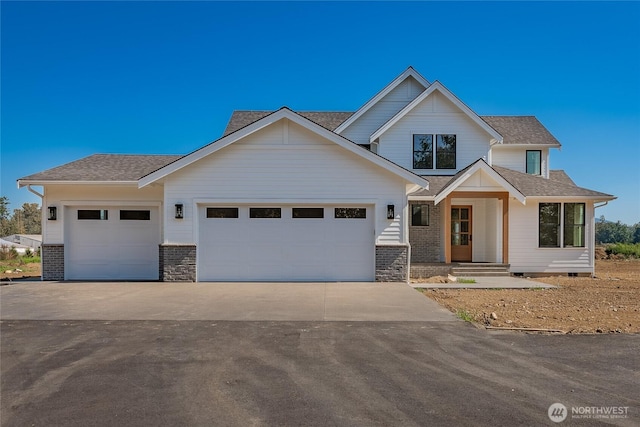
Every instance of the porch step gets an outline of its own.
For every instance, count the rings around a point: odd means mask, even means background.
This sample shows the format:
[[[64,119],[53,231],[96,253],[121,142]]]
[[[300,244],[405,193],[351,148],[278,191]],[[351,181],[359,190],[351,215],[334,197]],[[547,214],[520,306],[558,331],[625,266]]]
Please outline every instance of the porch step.
[[[451,266],[451,275],[459,277],[499,277],[510,276],[510,264],[492,263],[459,263]]]

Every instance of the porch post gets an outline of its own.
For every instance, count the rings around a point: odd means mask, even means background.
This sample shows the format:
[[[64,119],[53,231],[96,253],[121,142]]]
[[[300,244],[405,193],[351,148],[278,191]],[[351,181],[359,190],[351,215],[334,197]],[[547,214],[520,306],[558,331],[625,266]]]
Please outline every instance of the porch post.
[[[503,240],[502,245],[502,261],[505,265],[509,263],[509,224],[509,194],[499,197],[502,201],[502,236]]]
[[[444,224],[444,229],[445,251],[445,263],[451,263],[451,197],[450,195],[445,198],[444,203],[444,217],[445,215]]]

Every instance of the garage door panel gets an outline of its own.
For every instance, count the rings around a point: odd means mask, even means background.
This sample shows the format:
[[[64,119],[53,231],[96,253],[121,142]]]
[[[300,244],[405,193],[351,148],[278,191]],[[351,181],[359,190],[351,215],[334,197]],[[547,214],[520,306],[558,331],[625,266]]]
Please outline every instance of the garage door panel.
[[[67,242],[65,246],[65,277],[71,280],[158,280],[158,245],[160,241],[159,214],[157,208],[130,208],[130,210],[147,211],[145,220],[120,220],[120,211],[129,208],[114,206],[103,207],[69,208],[65,219]],[[79,211],[107,211],[103,219],[80,219]]]
[[[324,218],[292,218],[292,206],[281,206],[281,218],[249,218],[249,206],[238,206],[238,218],[206,218],[206,207],[199,208],[198,277],[199,281],[305,281],[374,280],[374,234],[372,209],[367,209],[368,215],[366,219],[334,219],[334,206],[323,207]]]

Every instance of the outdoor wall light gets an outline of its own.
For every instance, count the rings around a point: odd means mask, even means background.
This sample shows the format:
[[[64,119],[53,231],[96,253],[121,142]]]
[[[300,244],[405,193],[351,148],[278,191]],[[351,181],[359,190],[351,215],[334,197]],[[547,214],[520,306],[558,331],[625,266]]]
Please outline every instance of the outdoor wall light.
[[[395,218],[394,205],[387,205],[387,219],[393,219]]]
[[[175,218],[178,219],[183,219],[184,217],[184,211],[183,204],[175,204]]]
[[[48,220],[56,220],[57,218],[57,207],[53,206],[49,206],[48,209]]]

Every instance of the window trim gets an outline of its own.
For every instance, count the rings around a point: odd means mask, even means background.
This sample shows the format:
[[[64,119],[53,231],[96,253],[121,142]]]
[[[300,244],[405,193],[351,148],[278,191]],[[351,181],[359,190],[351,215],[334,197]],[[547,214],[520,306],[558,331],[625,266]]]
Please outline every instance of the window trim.
[[[587,240],[587,204],[584,202],[538,202],[538,249],[583,249],[588,248]],[[541,234],[540,210],[543,205],[550,205],[548,204],[558,205],[558,211],[557,238],[558,243],[557,246],[542,246],[540,238]],[[583,205],[583,224],[572,224],[571,227],[582,227],[581,235],[583,246],[569,245],[565,244],[566,231],[568,226],[565,223],[566,205]]]
[[[457,170],[457,133],[412,133],[412,169],[420,171],[425,170]],[[416,167],[416,153],[423,152],[415,150],[416,138],[419,136],[429,136],[431,139],[430,162],[427,161],[426,167]],[[452,136],[454,140],[454,148],[453,152],[445,151],[447,152],[439,152],[438,147],[438,138],[444,136]],[[443,167],[438,165],[438,154],[445,155],[452,155],[453,159],[453,167]]]
[[[411,204],[411,227],[426,227],[430,225],[430,209],[429,204],[423,204],[418,203],[414,204]],[[416,214],[413,209],[418,207],[422,209],[421,210],[426,207],[426,223],[424,224],[415,224],[414,221],[415,216],[416,218]],[[420,215],[420,216],[422,220],[422,215]]]
[[[542,174],[542,150],[526,150],[525,157],[525,173],[536,176],[541,176]],[[538,173],[529,173],[528,171],[529,159],[529,155],[530,151],[532,153],[536,152],[539,153]]]

